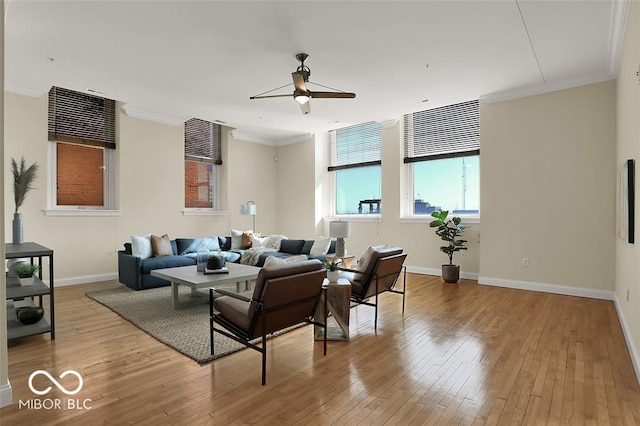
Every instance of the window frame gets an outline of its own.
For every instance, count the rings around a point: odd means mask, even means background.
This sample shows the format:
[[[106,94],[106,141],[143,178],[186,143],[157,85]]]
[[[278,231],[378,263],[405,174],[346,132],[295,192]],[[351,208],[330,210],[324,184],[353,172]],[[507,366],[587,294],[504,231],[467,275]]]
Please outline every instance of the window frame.
[[[195,118],[192,118],[183,123],[184,144],[183,149],[184,158],[183,165],[183,171],[186,171],[186,165],[188,161],[195,162],[203,162],[211,164],[213,168],[212,175],[213,183],[212,188],[213,196],[211,201],[213,206],[208,208],[200,207],[186,207],[186,196],[185,185],[186,187],[185,173],[183,173],[183,190],[182,199],[183,209],[182,211],[184,216],[193,215],[223,215],[228,213],[220,211],[221,201],[221,177],[222,173],[221,169],[222,163],[223,126],[217,123]],[[186,127],[188,122],[194,120],[200,121],[212,126],[212,131],[217,133],[217,143],[215,134],[211,133],[212,153],[211,158],[187,154],[187,131]]]
[[[47,163],[49,167],[48,173],[47,208],[44,213],[48,216],[119,216],[122,212],[116,208],[116,180],[114,167],[116,163],[115,150],[102,147],[95,147],[103,150],[105,170],[106,170],[104,181],[104,206],[91,206],[57,205],[57,143],[73,144],[74,143],[54,140],[48,140]]]

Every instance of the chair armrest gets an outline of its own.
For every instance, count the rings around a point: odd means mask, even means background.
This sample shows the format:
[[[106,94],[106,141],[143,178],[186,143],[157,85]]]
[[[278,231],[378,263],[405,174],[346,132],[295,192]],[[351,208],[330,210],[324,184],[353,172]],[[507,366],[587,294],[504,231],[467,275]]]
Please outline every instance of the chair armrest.
[[[250,302],[251,298],[244,296],[243,294],[230,291],[221,289],[214,289],[216,292],[223,295],[232,297],[246,302]]]

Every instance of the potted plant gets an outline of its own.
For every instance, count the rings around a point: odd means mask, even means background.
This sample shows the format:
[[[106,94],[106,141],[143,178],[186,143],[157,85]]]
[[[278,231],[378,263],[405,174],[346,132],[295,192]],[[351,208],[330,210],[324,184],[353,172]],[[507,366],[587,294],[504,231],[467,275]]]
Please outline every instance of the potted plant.
[[[460,266],[453,264],[453,254],[458,251],[467,250],[465,246],[468,240],[459,239],[463,232],[468,226],[462,225],[460,217],[448,217],[449,211],[435,211],[430,215],[435,219],[429,223],[430,228],[435,228],[436,233],[446,245],[439,247],[441,251],[448,255],[449,259],[449,264],[442,264],[442,276],[445,282],[452,283],[457,283],[459,278]]]
[[[220,269],[224,267],[226,263],[226,260],[224,256],[220,253],[214,253],[209,256],[206,267],[209,270],[216,270]]]
[[[31,166],[27,167],[24,157],[22,157],[19,165],[14,158],[11,159],[11,167],[14,183],[13,181],[15,207],[13,223],[13,238],[12,242],[15,244],[19,244],[23,243],[23,232],[22,215],[19,211],[19,209],[23,203],[28,193],[33,187],[33,183],[37,176],[38,164],[34,162]]]
[[[34,275],[38,270],[40,266],[32,264],[26,263],[21,263],[15,267],[16,274],[18,275],[20,282],[21,286],[28,286],[33,285]]]
[[[336,259],[335,257],[330,260],[323,261],[323,266],[327,271],[327,277],[330,282],[337,282],[339,275],[339,268],[342,263],[342,259]]]

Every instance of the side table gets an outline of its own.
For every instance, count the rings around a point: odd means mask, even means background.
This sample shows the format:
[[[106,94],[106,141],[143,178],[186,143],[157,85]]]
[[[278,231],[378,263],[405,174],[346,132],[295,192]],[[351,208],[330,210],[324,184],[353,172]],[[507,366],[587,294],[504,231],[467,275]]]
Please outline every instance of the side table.
[[[327,326],[327,339],[332,340],[349,341],[349,325],[351,285],[347,279],[341,278],[336,282],[329,282],[327,279],[323,285],[322,296],[315,313],[314,320],[323,322],[325,317],[322,311],[325,305],[325,297],[327,302],[326,306],[329,313],[337,324],[337,326]],[[322,327],[314,326],[314,332],[315,340],[323,340],[323,331]]]

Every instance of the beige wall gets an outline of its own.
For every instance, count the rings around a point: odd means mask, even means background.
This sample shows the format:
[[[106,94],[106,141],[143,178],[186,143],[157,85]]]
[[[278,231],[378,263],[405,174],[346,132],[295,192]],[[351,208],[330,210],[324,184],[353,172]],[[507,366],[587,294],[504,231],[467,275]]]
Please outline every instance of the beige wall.
[[[130,117],[122,112],[118,112],[117,183],[119,188],[118,207],[122,212],[118,217],[71,217],[45,216],[44,211],[47,205],[48,162],[47,157],[47,96],[33,97],[5,92],[6,107],[5,118],[6,158],[25,156],[28,162],[37,161],[41,167],[36,187],[28,196],[22,208],[26,241],[35,241],[55,250],[56,279],[60,284],[112,278],[117,270],[117,252],[132,234],[168,234],[172,238],[229,234],[231,228],[248,229],[252,223],[251,217],[240,215],[240,205],[251,199],[258,205],[257,228],[269,233],[276,228],[275,148],[233,139],[226,128],[223,132],[223,165],[217,175],[222,182],[221,206],[230,212],[218,215],[184,215],[184,179],[183,128]],[[5,238],[11,239],[12,202],[7,202],[4,207]],[[11,194],[8,166],[5,170],[4,193]]]
[[[640,66],[640,4],[632,1],[626,28],[621,61],[619,68],[617,83],[617,132],[618,137],[616,166],[620,168],[626,159],[635,159],[636,182],[635,223],[636,229],[635,236],[636,244],[629,244],[618,238],[616,240],[616,251],[615,290],[621,321],[625,327],[627,341],[630,347],[637,375],[640,379],[640,268],[640,230],[640,204],[638,200],[640,193],[640,160],[640,88],[639,79],[636,73]],[[629,302],[625,299],[629,290]]]
[[[546,94],[481,106],[481,169],[482,249],[480,253],[480,281],[490,283],[495,279],[613,291],[615,220],[614,210],[615,200],[615,81],[609,81]],[[522,258],[529,258],[529,267],[522,267]]]

